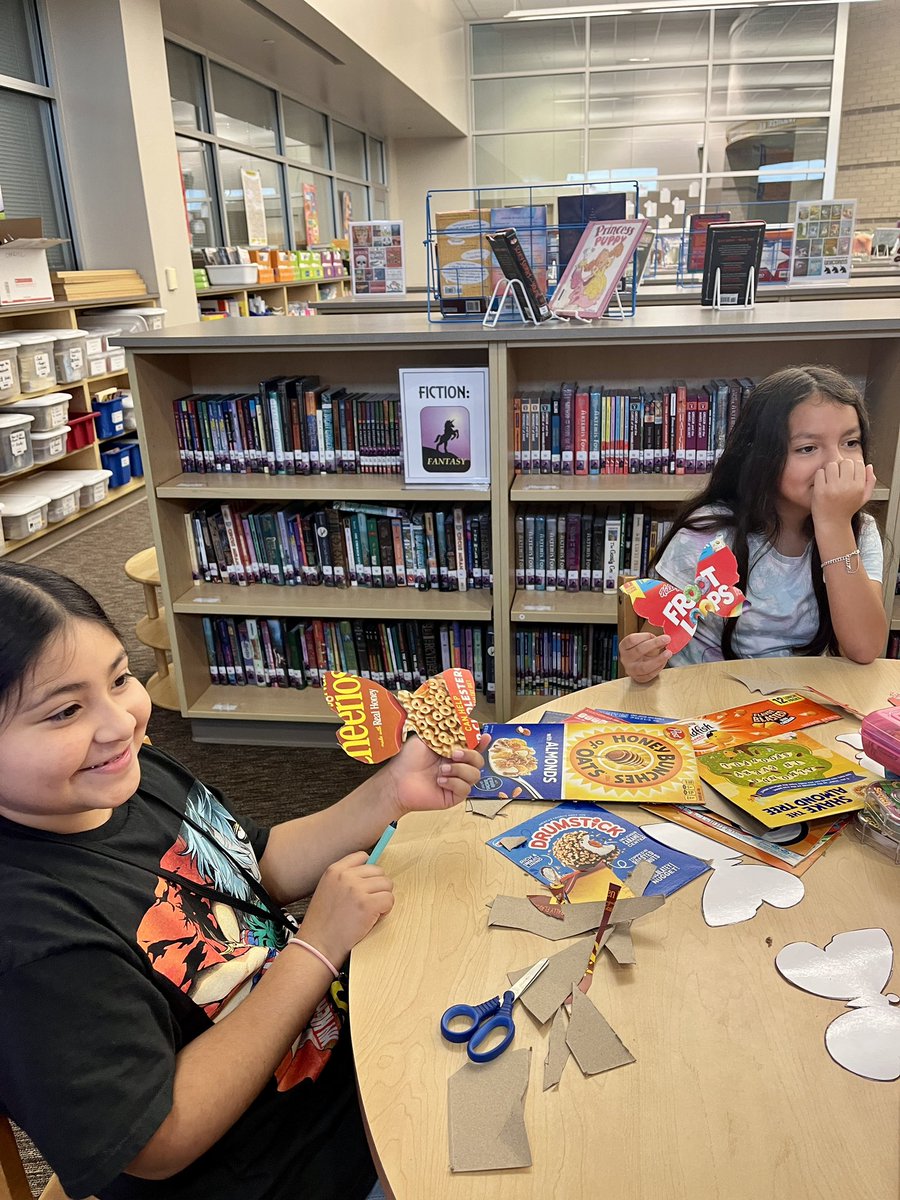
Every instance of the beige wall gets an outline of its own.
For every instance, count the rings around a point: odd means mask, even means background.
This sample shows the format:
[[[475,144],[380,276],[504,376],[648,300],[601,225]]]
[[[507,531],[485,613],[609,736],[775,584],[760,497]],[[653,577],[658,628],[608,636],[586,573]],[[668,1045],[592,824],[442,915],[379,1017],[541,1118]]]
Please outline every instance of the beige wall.
[[[858,199],[858,222],[863,228],[877,223],[889,224],[900,220],[900,0],[880,0],[876,3],[851,4],[850,11],[836,190],[837,196]]]
[[[463,138],[434,140],[402,139],[393,141],[391,145],[392,184],[391,195],[391,215],[403,221],[407,260],[407,287],[424,287],[427,281],[426,252],[423,243],[426,237],[425,206],[426,192],[437,189],[464,189],[460,194],[434,198],[433,212],[472,207],[467,191],[470,181],[469,154],[469,139]]]

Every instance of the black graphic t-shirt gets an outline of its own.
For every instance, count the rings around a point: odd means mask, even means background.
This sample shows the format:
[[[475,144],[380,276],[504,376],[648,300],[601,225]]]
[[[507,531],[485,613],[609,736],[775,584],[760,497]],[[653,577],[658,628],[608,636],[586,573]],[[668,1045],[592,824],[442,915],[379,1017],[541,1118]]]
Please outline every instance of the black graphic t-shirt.
[[[254,987],[289,936],[277,921],[269,920],[255,883],[268,834],[252,822],[235,818],[223,799],[162,752],[146,746],[141,753],[142,781],[139,791],[99,829],[63,837],[0,820],[0,1107],[30,1134],[73,1198],[94,1194],[103,1200],[151,1197],[169,1200],[355,1200],[366,1196],[375,1180],[356,1098],[348,1031],[341,1028],[347,1004],[338,984],[322,1002],[264,1090],[225,1136],[186,1170],[167,1180],[145,1181],[122,1173],[171,1111],[176,1054],[238,1005]]]

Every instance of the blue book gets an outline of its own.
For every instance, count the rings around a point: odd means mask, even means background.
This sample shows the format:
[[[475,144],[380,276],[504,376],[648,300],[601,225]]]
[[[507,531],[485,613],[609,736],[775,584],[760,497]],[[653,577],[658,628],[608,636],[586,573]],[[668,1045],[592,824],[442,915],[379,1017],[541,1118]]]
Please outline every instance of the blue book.
[[[655,873],[642,894],[668,896],[708,871],[708,864],[692,856],[668,848],[643,833],[641,829],[627,820],[593,803],[559,804],[488,840],[488,844],[543,885],[571,885],[568,895],[572,902],[604,899],[609,885],[627,883],[627,878],[639,863],[646,862],[655,867]],[[522,845],[512,849],[502,843],[522,837]]]

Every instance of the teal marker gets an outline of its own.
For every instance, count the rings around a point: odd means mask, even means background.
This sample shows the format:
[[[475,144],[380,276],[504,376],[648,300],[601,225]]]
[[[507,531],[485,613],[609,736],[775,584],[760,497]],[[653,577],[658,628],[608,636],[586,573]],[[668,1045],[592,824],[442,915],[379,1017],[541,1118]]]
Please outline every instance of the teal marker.
[[[397,827],[396,822],[391,822],[386,828],[367,859],[367,864],[372,864],[376,863],[395,832]]]

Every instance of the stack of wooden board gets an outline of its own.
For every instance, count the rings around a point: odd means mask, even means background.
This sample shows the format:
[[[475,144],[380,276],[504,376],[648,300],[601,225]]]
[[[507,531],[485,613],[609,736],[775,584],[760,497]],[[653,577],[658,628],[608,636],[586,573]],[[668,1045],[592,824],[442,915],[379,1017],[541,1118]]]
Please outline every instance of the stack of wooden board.
[[[52,277],[55,300],[77,301],[95,299],[129,298],[147,294],[147,287],[139,273],[133,269],[62,271],[53,273]]]

